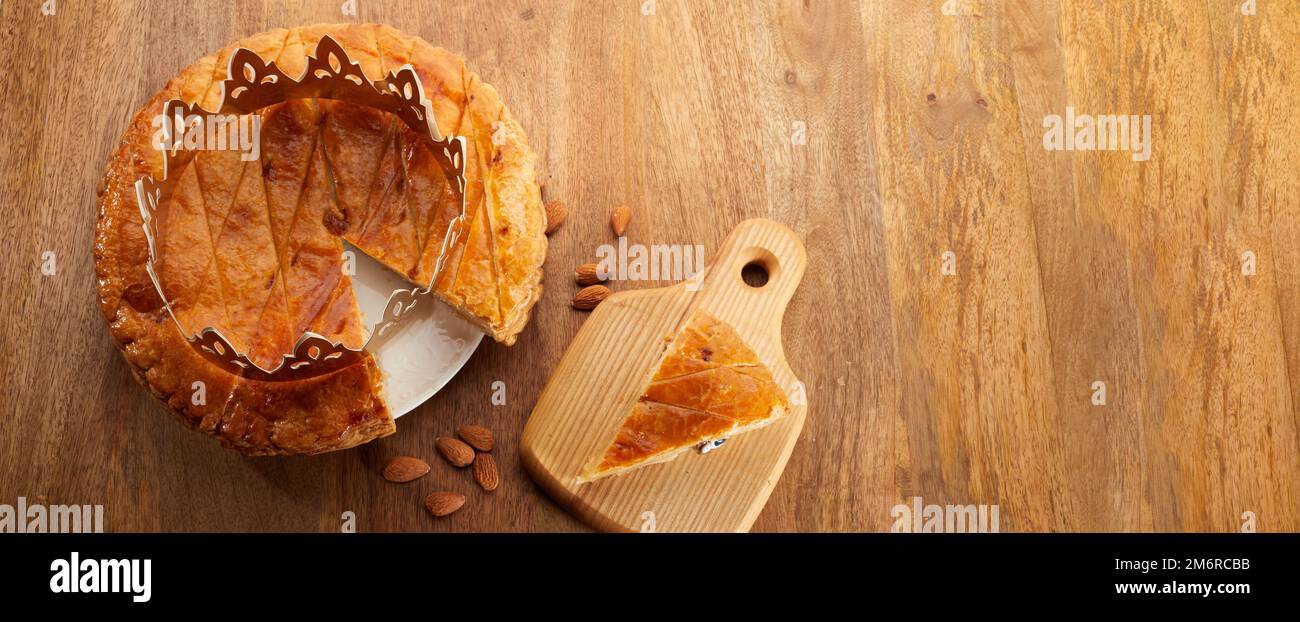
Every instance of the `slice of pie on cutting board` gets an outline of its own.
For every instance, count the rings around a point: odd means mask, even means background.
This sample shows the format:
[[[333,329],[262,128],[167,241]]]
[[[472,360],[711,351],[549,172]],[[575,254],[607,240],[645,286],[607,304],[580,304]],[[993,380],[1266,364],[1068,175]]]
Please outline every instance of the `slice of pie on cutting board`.
[[[673,460],[682,453],[712,441],[723,439],[770,424],[787,413],[789,406],[787,398],[768,370],[732,327],[702,310],[697,310],[669,344],[655,372],[629,414],[621,423],[608,447],[585,467],[579,477],[580,484],[648,465]]]

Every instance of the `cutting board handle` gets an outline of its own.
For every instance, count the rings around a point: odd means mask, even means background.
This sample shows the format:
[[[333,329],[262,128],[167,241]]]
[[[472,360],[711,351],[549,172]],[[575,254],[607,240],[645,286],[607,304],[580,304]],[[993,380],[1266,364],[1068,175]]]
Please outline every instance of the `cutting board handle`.
[[[753,327],[775,328],[778,335],[784,310],[799,285],[806,267],[807,259],[803,243],[793,231],[784,225],[768,219],[751,219],[739,223],[727,238],[706,275],[697,300],[700,307],[730,316],[722,318],[733,323],[747,324],[754,322]],[[746,271],[760,280],[765,278],[766,282],[759,286],[750,285],[745,280]],[[744,314],[726,314],[725,309],[744,309]]]

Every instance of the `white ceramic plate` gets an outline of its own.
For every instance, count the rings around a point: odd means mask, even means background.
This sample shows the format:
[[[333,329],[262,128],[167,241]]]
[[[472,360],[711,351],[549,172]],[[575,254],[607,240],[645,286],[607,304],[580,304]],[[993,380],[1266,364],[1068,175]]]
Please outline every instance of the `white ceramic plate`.
[[[411,411],[435,394],[462,368],[479,344],[484,334],[480,329],[464,319],[444,303],[430,296],[408,312],[394,334],[372,351],[385,375],[384,387],[389,410],[395,419]],[[359,308],[368,326],[381,316],[388,299],[394,290],[412,286],[390,270],[350,245],[347,249],[356,256],[356,273],[352,281]]]

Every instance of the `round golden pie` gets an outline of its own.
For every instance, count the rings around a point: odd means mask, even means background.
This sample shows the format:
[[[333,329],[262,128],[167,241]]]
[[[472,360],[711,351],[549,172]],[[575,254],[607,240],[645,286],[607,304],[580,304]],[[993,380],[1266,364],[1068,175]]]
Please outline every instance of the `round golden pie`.
[[[546,253],[545,217],[536,180],[536,159],[521,128],[493,87],[481,81],[458,56],[386,26],[337,24],[275,30],[247,37],[186,67],[137,111],[108,163],[100,184],[95,256],[100,304],[113,338],[141,382],[189,424],[248,454],[305,454],[348,448],[395,431],[383,394],[383,376],[373,357],[363,352],[356,363],[318,377],[296,380],[261,380],[233,374],[203,358],[171,320],[146,269],[149,253],[133,186],[138,178],[163,176],[163,153],[154,145],[155,121],[167,100],[180,99],[214,112],[220,105],[230,55],[240,46],[276,63],[287,76],[299,76],[323,35],[334,39],[373,82],[409,63],[419,77],[441,135],[466,138],[464,228],[435,283],[436,295],[503,345],[513,345],[541,291],[542,264]],[[155,272],[178,320],[190,327],[219,327],[230,343],[260,366],[270,370],[305,331],[313,332],[354,349],[362,347],[366,331],[343,260],[345,241],[420,287],[432,281],[446,225],[462,208],[426,144],[395,116],[353,102],[302,98],[260,109],[260,150],[252,160],[233,150],[199,152],[182,170],[166,172],[176,180],[165,213],[157,222]]]

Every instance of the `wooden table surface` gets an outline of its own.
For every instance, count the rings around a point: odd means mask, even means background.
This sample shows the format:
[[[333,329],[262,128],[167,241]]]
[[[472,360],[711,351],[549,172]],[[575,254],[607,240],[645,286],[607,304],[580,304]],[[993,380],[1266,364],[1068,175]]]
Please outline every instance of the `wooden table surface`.
[[[7,0],[0,9],[4,150],[0,151],[3,222],[3,395],[0,399],[0,502],[104,503],[107,530],[339,530],[341,513],[355,511],[357,530],[582,530],[521,469],[515,442],[545,379],[586,316],[569,308],[572,269],[609,241],[606,212],[619,201],[633,205],[632,242],[703,244],[710,254],[738,221],[759,215],[785,222],[806,240],[810,268],[784,319],[785,353],[810,396],[808,424],[755,530],[888,530],[891,507],[919,495],[926,504],[999,504],[1002,531],[1080,530],[1237,531],[1252,514],[1259,530],[1300,530],[1300,177],[1294,102],[1300,99],[1300,5],[1259,1],[1255,15],[1242,15],[1241,2],[903,2],[554,2],[543,0],[465,3],[358,0],[358,17],[341,15],[341,2],[199,2],[58,0],[56,15],[42,16],[40,0]],[[485,343],[444,391],[399,422],[398,434],[346,453],[289,459],[245,458],[182,426],[132,380],[97,310],[92,252],[96,177],[131,113],[181,67],[237,38],[274,27],[353,20],[385,22],[460,53],[502,93],[543,160],[546,195],[567,202],[571,218],[551,240],[546,291],[520,341],[511,348]],[[1043,121],[1069,106],[1085,114],[1152,114],[1152,157],[1141,163],[1125,152],[1046,151]],[[490,496],[435,457],[433,437],[475,421],[497,430],[504,487]],[[435,470],[415,486],[388,485],[376,472],[395,453],[427,457]],[[435,522],[420,506],[424,494],[439,487],[468,493],[466,509]],[[508,386],[505,406],[490,403],[496,379]],[[54,253],[56,274],[40,271],[46,252]]]

